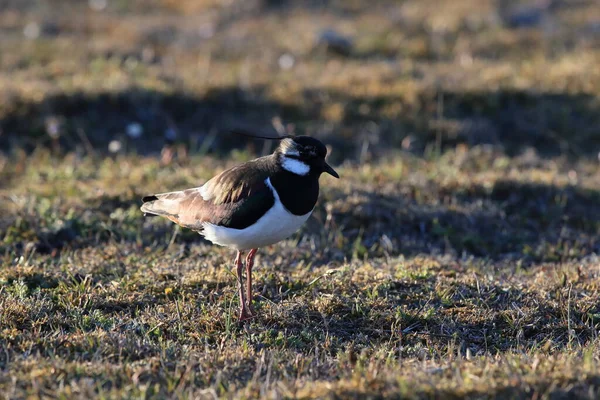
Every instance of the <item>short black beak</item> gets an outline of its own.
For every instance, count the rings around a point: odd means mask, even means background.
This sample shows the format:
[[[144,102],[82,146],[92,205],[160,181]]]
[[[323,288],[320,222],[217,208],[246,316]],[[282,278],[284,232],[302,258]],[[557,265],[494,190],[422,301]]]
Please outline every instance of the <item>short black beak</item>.
[[[325,162],[324,164],[323,171],[339,179],[339,175],[338,174],[330,165]]]

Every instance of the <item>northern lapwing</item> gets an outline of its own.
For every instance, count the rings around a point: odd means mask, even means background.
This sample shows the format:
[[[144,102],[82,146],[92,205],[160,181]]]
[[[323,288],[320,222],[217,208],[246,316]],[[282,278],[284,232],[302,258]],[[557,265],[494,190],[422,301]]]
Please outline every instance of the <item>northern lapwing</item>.
[[[274,244],[289,237],[305,223],[314,209],[319,193],[319,178],[323,171],[339,179],[338,173],[325,161],[327,150],[324,144],[315,138],[306,136],[284,137],[273,154],[250,161],[221,172],[202,186],[180,191],[144,196],[141,209],[144,213],[163,216],[184,227],[197,231],[214,244],[228,247],[237,251],[235,265],[239,288],[240,311],[239,320],[244,321],[254,316],[252,305],[252,271],[254,258],[258,248]],[[242,278],[243,268],[243,256],[246,251],[246,292],[244,293]]]

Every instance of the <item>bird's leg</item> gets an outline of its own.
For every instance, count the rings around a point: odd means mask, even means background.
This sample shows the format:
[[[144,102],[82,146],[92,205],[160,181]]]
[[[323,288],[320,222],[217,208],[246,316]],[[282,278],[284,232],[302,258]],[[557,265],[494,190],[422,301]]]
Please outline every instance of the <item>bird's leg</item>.
[[[247,305],[251,315],[254,315],[255,312],[252,305],[252,301],[253,297],[252,292],[252,270],[254,262],[254,257],[257,251],[256,247],[255,249],[250,250],[246,258],[246,272],[247,276],[246,285],[246,291]]]
[[[239,321],[241,322],[248,319],[252,317],[252,316],[248,309],[247,309],[245,296],[244,291],[242,278],[243,268],[243,264],[242,260],[243,254],[241,251],[238,251],[235,259],[236,271],[238,282],[239,292],[240,310]]]

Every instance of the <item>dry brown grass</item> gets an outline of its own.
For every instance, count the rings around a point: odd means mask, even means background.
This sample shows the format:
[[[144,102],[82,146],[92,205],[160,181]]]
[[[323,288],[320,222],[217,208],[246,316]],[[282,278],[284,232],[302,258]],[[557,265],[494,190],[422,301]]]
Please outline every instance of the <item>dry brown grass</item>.
[[[84,2],[7,2],[0,16],[0,145],[0,398],[108,398],[295,398],[397,397],[418,398],[597,398],[600,385],[599,294],[600,173],[598,167],[600,81],[596,7],[590,1],[555,2],[542,25],[514,28],[501,19],[494,2],[383,1],[374,6],[361,1],[294,4],[274,1],[162,1],[109,2],[105,11],[92,12]],[[313,217],[295,237],[259,252],[255,290],[260,317],[243,327],[234,323],[237,298],[230,253],[164,221],[144,218],[137,207],[143,194],[200,185],[218,171],[269,150],[261,143],[226,134],[233,124],[269,130],[274,115],[293,125],[296,132],[318,136],[332,146],[331,162],[338,165],[342,180],[322,178],[322,195]],[[349,56],[332,55],[314,44],[320,31],[330,27],[355,39]],[[176,130],[175,157],[167,166],[158,159],[166,129]],[[43,28],[39,39],[25,41],[22,28],[33,20]],[[144,126],[142,138],[130,139],[124,132],[133,121]],[[292,70],[281,69],[277,60],[287,52],[295,58]],[[119,140],[123,149],[116,155],[106,151],[110,140]],[[55,140],[49,134],[56,126],[60,134]]]

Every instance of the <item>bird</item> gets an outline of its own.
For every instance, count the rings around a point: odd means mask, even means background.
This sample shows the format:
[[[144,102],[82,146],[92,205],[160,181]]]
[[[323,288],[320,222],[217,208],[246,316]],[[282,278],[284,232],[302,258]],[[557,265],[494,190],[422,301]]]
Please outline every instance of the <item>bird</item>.
[[[218,174],[201,186],[184,190],[143,196],[141,210],[144,214],[163,216],[183,227],[196,231],[213,244],[227,247],[236,251],[234,263],[238,284],[240,308],[238,321],[243,322],[255,317],[256,313],[252,305],[252,270],[256,253],[259,248],[278,243],[295,233],[307,220],[313,211],[319,196],[319,178],[323,172],[339,179],[339,174],[326,162],[327,148],[320,140],[309,136],[294,136],[288,135],[279,137],[280,143],[272,154],[237,165]],[[243,256],[247,252],[245,262],[246,276],[245,293],[243,285]]]

